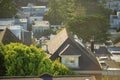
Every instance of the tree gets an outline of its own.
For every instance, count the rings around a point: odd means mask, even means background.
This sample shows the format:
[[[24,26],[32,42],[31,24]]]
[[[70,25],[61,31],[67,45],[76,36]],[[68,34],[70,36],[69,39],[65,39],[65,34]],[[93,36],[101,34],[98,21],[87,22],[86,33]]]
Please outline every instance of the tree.
[[[47,56],[43,50],[39,49],[35,48],[37,47],[31,46],[29,47],[19,43],[11,43],[13,44],[6,45],[5,48],[6,49],[5,56],[5,66],[7,70],[6,71],[6,75],[13,76],[23,76],[30,75],[28,76],[33,75],[38,75],[38,69],[39,71],[38,65],[40,65],[40,63],[43,59],[43,58]]]
[[[75,75],[75,73],[73,72],[64,65],[59,62],[59,60],[55,60],[52,65],[53,67],[54,75]]]
[[[14,0],[0,0],[0,18],[10,18],[14,16],[15,16],[15,15],[17,11],[17,9],[15,5]]]
[[[73,72],[63,65],[58,62],[55,63],[50,60],[45,52],[46,51],[44,51],[41,49],[37,48],[33,46],[28,47],[28,46],[18,43],[10,43],[12,44],[5,45],[5,54],[4,52],[5,61],[6,75],[9,76],[32,76],[37,75],[35,76],[40,75],[46,73],[48,73],[52,75],[60,75],[60,74],[64,75],[68,75],[73,73]]]
[[[108,39],[109,35],[107,31],[108,31],[109,27],[109,16],[111,12],[111,10],[104,8],[103,4],[99,3],[98,0],[74,0],[74,4],[76,5],[76,11],[74,12],[75,16],[71,19],[70,18],[67,25],[69,30],[78,35],[78,37],[84,38],[83,39],[86,43],[86,41],[90,41],[91,36],[95,35],[93,36],[95,36],[95,41],[100,42],[104,42]]]
[[[4,63],[5,60],[4,59],[4,54],[3,56],[4,52],[4,46],[1,42],[0,45],[0,76],[4,76],[5,74],[5,69],[6,71]]]
[[[68,18],[72,16],[72,12],[74,12],[74,11],[73,7],[74,9],[73,0],[50,0],[48,7],[49,7],[49,11],[45,14],[44,19],[49,21],[51,23],[49,24],[55,25],[59,25],[64,22],[66,22]]]
[[[105,19],[106,18],[100,15],[89,15],[87,16],[79,16],[75,17],[68,22],[68,29],[74,33],[74,34],[78,35],[79,38],[82,38],[85,42],[88,41],[89,42],[91,38],[91,36],[94,36],[96,42],[104,42],[108,39],[109,35],[108,37],[109,34],[107,33],[109,28],[109,24],[106,24],[109,22]]]

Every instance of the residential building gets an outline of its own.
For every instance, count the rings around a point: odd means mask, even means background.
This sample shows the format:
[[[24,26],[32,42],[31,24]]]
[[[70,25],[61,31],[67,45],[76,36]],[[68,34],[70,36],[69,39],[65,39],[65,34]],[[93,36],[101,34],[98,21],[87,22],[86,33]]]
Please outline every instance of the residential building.
[[[27,22],[28,24],[27,18],[21,18],[19,19],[15,19],[15,25],[19,25],[22,26],[22,29],[27,30],[27,25],[28,27]]]
[[[46,11],[48,10],[46,6],[39,6],[29,5],[25,7],[21,7],[21,11],[24,13],[29,13],[31,17],[32,16],[43,16]]]
[[[21,42],[11,31],[7,28],[2,31],[0,31],[0,42],[2,42],[4,44],[8,44],[12,42],[14,43],[19,42]]]
[[[110,15],[110,27],[113,28],[120,28],[120,23],[119,19],[117,15]]]
[[[50,23],[47,21],[34,21],[34,23],[32,25],[32,31],[33,33],[38,32],[43,32],[48,29],[50,28]]]
[[[43,21],[43,16],[31,16],[27,19],[29,19],[29,24],[31,24],[35,22],[36,21]]]
[[[105,57],[109,59],[111,55],[106,46],[102,46],[98,47],[96,50],[95,48],[95,53],[96,57],[101,58],[101,57],[105,58]]]
[[[115,10],[118,11],[120,10],[120,1],[118,0],[106,0],[105,7],[108,8],[112,9],[114,12]]]
[[[115,61],[116,62],[120,62],[120,47],[119,47],[111,46],[113,47],[108,47],[109,52],[112,54],[111,59]]]
[[[54,38],[47,42],[46,46],[48,47],[44,46],[43,47],[44,50],[48,50],[49,53],[47,54],[50,55],[50,59],[53,60],[58,59],[56,58],[60,58],[61,63],[74,70],[74,71],[85,70],[99,70],[97,71],[101,70],[100,63],[99,65],[98,61],[95,56],[94,53],[93,53],[86,49],[86,47],[77,39],[72,36],[71,33],[67,33],[69,32],[65,29],[64,29],[59,33],[54,37]]]
[[[5,29],[5,28],[10,26],[13,25],[14,25],[14,19],[10,18],[6,18],[4,19],[0,19],[0,29]]]

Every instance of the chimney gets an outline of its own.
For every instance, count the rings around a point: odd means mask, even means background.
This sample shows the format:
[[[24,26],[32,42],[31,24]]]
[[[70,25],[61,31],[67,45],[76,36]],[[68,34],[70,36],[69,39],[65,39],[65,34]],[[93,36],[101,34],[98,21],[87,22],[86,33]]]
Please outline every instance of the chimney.
[[[46,45],[46,53],[48,53],[49,55],[48,47],[47,43]]]
[[[92,36],[90,42],[91,40],[91,51],[94,52],[94,36]]]

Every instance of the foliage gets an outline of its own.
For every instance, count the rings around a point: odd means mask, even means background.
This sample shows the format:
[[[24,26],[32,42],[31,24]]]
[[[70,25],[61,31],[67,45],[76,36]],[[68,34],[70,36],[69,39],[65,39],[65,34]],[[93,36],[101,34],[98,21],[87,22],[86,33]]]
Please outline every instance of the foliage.
[[[46,55],[44,51],[40,49],[38,49],[32,46],[28,47],[24,45],[16,43],[17,44],[12,44],[14,43],[7,45],[5,47],[6,51],[5,56],[5,65],[7,70],[5,71],[7,72],[6,75],[14,76],[18,76],[33,75],[38,75],[38,65],[40,65],[40,63],[45,56],[46,58]]]
[[[99,15],[90,15],[86,16],[79,16],[75,17],[68,22],[68,26],[70,26],[67,28],[75,34],[79,36],[78,37],[83,39],[85,41],[90,41],[92,35],[93,36],[94,35],[96,41],[99,42],[104,42],[108,39],[108,35],[109,35],[107,32],[109,28],[109,24],[106,23],[108,23],[107,20],[105,20],[103,16]]]
[[[49,7],[49,11],[45,14],[44,19],[45,20],[47,20],[51,23],[49,24],[56,25],[60,25],[61,23],[65,23],[66,22],[68,18],[72,16],[72,12],[74,12],[74,11],[73,7],[74,9],[73,0],[50,0],[48,7]]]
[[[4,46],[1,42],[0,45],[0,76],[1,76],[5,75],[5,71],[4,60],[4,54],[3,56],[4,52]]]
[[[0,0],[0,18],[9,18],[15,16],[15,15],[17,11],[14,1],[15,0]]]
[[[52,65],[54,68],[53,67],[54,75],[72,75],[76,73],[73,72],[65,66],[58,61],[60,60],[55,60]]]
[[[39,49],[33,46],[32,45],[28,47],[28,46],[18,43],[13,43],[3,46],[4,45],[0,44],[0,58],[2,62],[1,61],[0,71],[2,74],[0,74],[0,75],[15,76],[32,76],[37,75],[35,76],[40,75],[46,73],[53,75],[65,75],[72,74],[73,72],[63,65],[58,62],[52,62],[48,57],[45,52],[41,49]],[[2,73],[6,72],[6,74],[4,74]],[[4,58],[5,56],[5,59],[2,59]],[[2,54],[4,55],[1,55]],[[5,63],[4,61],[5,60]]]
[[[78,36],[83,38],[83,41],[85,38],[85,41],[89,41],[90,37],[90,36],[94,34],[96,41],[101,42],[105,42],[105,39],[107,39],[109,35],[108,35],[107,31],[109,26],[108,23],[109,25],[109,16],[111,12],[111,10],[109,9],[104,8],[103,4],[98,2],[100,1],[98,0],[51,0],[49,6],[49,10],[46,14],[45,19],[49,20],[51,24],[59,24],[57,23],[61,24],[62,23],[69,28],[69,30],[78,35]],[[57,21],[58,20],[60,21]]]

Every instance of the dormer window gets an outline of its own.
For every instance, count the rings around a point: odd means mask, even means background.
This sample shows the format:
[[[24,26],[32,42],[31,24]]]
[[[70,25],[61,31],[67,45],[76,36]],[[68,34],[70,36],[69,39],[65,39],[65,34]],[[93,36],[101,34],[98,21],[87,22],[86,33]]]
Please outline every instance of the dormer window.
[[[70,68],[79,68],[79,59],[80,55],[62,55],[61,58],[61,63],[65,65]]]

